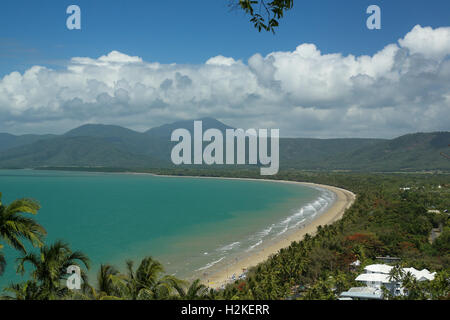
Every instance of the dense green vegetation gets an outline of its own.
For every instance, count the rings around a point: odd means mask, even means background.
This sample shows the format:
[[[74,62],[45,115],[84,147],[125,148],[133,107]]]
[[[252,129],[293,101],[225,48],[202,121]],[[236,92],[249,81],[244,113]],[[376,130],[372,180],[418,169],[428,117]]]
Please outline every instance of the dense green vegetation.
[[[305,181],[332,185],[350,190],[357,194],[357,199],[341,220],[332,225],[320,228],[314,237],[309,236],[299,243],[294,243],[264,263],[251,270],[247,279],[227,286],[220,296],[227,299],[235,298],[244,299],[282,299],[296,297],[306,299],[334,299],[341,292],[357,284],[353,281],[364,266],[376,262],[376,257],[389,255],[402,258],[401,265],[418,269],[426,269],[439,272],[435,281],[427,283],[419,283],[409,280],[408,285],[411,289],[409,298],[450,298],[450,284],[448,280],[450,275],[450,222],[447,210],[450,204],[449,175],[415,174],[379,174],[302,172],[290,169],[270,178],[297,181]],[[220,172],[194,171],[178,171],[179,175],[232,176],[258,178],[258,171],[235,172],[225,171]],[[429,240],[431,228],[442,228],[442,234],[431,244]],[[349,264],[357,259],[363,262],[358,270],[350,270]],[[427,212],[431,209],[440,210],[440,214]]]
[[[33,246],[38,247],[43,246],[43,239],[46,234],[45,229],[31,218],[24,215],[24,214],[36,214],[40,208],[40,206],[36,201],[29,199],[19,199],[8,205],[4,205],[1,200],[2,194],[0,191],[0,240],[15,249],[23,253],[26,253],[26,248],[23,242],[24,239],[28,240]],[[0,276],[3,273],[6,260],[1,251],[0,252]],[[0,250],[3,248],[3,246],[0,242]]]
[[[450,204],[449,174],[381,174],[304,172],[296,170],[288,170],[270,178],[299,181],[305,181],[337,186],[350,190],[358,195],[352,207],[346,211],[343,218],[331,225],[320,227],[315,235],[307,235],[301,242],[293,242],[290,247],[283,249],[266,261],[249,270],[247,278],[228,285],[224,290],[209,290],[197,281],[189,283],[165,274],[161,264],[150,257],[144,258],[136,269],[131,261],[123,274],[110,265],[102,265],[94,285],[86,280],[81,291],[69,291],[65,286],[67,262],[80,265],[84,271],[89,265],[88,259],[80,252],[73,252],[66,243],[60,242],[47,246],[41,246],[39,254],[27,253],[18,262],[18,271],[25,272],[25,265],[31,265],[31,279],[26,282],[9,286],[6,291],[5,298],[26,299],[327,299],[336,299],[340,293],[357,284],[353,281],[364,266],[375,262],[377,256],[394,256],[402,259],[399,265],[438,272],[434,281],[418,282],[406,275],[402,275],[404,286],[409,290],[406,299],[450,299],[450,222],[447,210]],[[258,170],[160,170],[153,173],[183,175],[239,177],[260,178]],[[429,240],[432,228],[440,228],[440,235],[433,241]],[[350,263],[358,259],[363,263],[358,269],[350,269]]]
[[[138,132],[118,126],[110,125],[85,125],[58,136],[53,135],[33,136],[15,136],[7,134],[0,134],[0,168],[39,168],[56,167],[113,168],[127,170],[141,170],[145,168],[174,168],[170,158],[171,151],[177,142],[171,142],[171,134],[175,129],[184,128],[193,133],[193,120],[176,122],[151,129],[145,132]],[[283,170],[292,169],[327,171],[332,170],[392,172],[439,171],[450,172],[450,161],[440,154],[447,151],[450,138],[450,132],[437,132],[433,133],[420,133],[405,135],[392,140],[378,139],[330,139],[280,138],[280,165]],[[211,118],[202,118],[203,130],[215,128],[223,132],[231,127]]]

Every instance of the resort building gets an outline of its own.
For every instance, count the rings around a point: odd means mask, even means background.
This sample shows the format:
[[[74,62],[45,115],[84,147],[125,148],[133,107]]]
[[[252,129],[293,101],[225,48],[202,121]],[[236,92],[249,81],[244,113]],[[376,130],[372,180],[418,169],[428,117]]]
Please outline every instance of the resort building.
[[[341,299],[383,299],[383,295],[382,288],[383,286],[395,296],[405,295],[404,287],[403,289],[401,282],[395,281],[389,274],[393,267],[385,264],[373,264],[365,267],[364,270],[366,272],[358,276],[355,280],[364,284],[366,286],[358,287],[354,287],[345,292],[341,293]],[[414,268],[402,268],[402,270],[405,274],[410,273],[418,281],[432,281],[435,276],[435,272],[431,273],[426,269],[420,270],[420,271]]]
[[[402,270],[405,274],[407,273],[411,273],[416,279],[418,281],[434,280],[434,279],[436,272],[431,273],[426,269],[420,270],[420,271],[414,268],[402,268]],[[368,274],[380,274],[389,275],[393,267],[385,264],[372,264],[374,265],[369,265],[364,268],[364,271]],[[355,280],[359,281],[358,278]]]
[[[380,288],[368,287],[353,287],[348,290],[348,291],[341,293],[339,300],[351,300],[355,299],[370,300],[370,299],[381,300],[383,299],[383,294],[381,289]]]

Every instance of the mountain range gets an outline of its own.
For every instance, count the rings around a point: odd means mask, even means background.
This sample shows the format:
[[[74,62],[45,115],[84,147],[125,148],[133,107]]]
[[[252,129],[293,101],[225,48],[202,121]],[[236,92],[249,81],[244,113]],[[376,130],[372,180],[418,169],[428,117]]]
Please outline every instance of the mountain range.
[[[162,168],[169,168],[173,166],[170,160],[170,153],[176,142],[170,142],[170,136],[173,130],[183,128],[193,132],[193,120],[175,122],[150,129],[144,132],[139,132],[115,125],[87,124],[69,131],[61,135],[13,135],[6,133],[0,133],[0,168],[91,167],[100,168],[112,168],[132,170]],[[397,171],[450,171],[450,160],[440,154],[447,153],[450,142],[450,131],[440,132],[407,134],[394,139],[365,139],[353,138],[331,139],[296,138],[280,138],[280,169],[325,170],[378,171],[388,172]],[[232,127],[212,118],[202,118],[203,130],[214,128],[224,131]]]

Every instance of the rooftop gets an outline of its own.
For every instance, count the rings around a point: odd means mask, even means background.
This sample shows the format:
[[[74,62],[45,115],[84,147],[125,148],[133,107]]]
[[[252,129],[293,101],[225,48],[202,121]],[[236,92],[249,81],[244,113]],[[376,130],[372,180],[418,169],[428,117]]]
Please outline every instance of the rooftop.
[[[376,273],[389,274],[389,273],[393,267],[385,264],[373,264],[365,267],[364,270],[367,272]]]
[[[431,273],[426,269],[420,270],[420,271],[414,268],[403,268],[403,271],[406,273],[410,273],[419,281],[423,281],[430,280],[430,281],[434,280],[436,273],[436,272]]]
[[[383,295],[381,290],[377,288],[367,287],[353,287],[348,290],[349,291],[343,292],[341,293],[340,297],[345,298],[350,298],[369,299],[382,299]]]
[[[431,273],[426,269],[418,270],[412,267],[410,268],[402,268],[403,272],[407,273],[411,273],[418,281],[423,281],[428,280],[433,281],[436,273],[436,272]],[[374,275],[378,274],[385,275],[389,275],[389,274],[393,267],[385,264],[373,264],[365,267],[364,270],[369,273],[362,275]],[[379,276],[374,276],[373,279],[383,279],[383,277]],[[362,281],[382,281],[380,280],[359,280]],[[356,280],[361,276],[361,274]],[[368,279],[371,277],[367,278]]]
[[[366,273],[358,276],[355,280],[358,281],[368,282],[366,281],[374,282],[388,283],[392,282],[388,279],[391,277],[387,274],[377,273]]]

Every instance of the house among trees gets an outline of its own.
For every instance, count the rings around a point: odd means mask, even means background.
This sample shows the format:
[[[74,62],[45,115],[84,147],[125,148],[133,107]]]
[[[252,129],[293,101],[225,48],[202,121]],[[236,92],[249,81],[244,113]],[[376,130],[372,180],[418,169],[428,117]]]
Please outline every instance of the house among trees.
[[[373,264],[365,267],[364,269],[365,273],[359,275],[355,280],[364,283],[366,286],[350,288],[348,291],[340,293],[341,299],[376,299],[380,300],[383,299],[383,287],[394,296],[399,296],[407,294],[402,286],[402,280],[405,275],[409,275],[413,277],[418,281],[430,281],[434,280],[436,272],[431,273],[427,269],[417,270],[414,268],[400,268],[391,266],[384,264]]]

